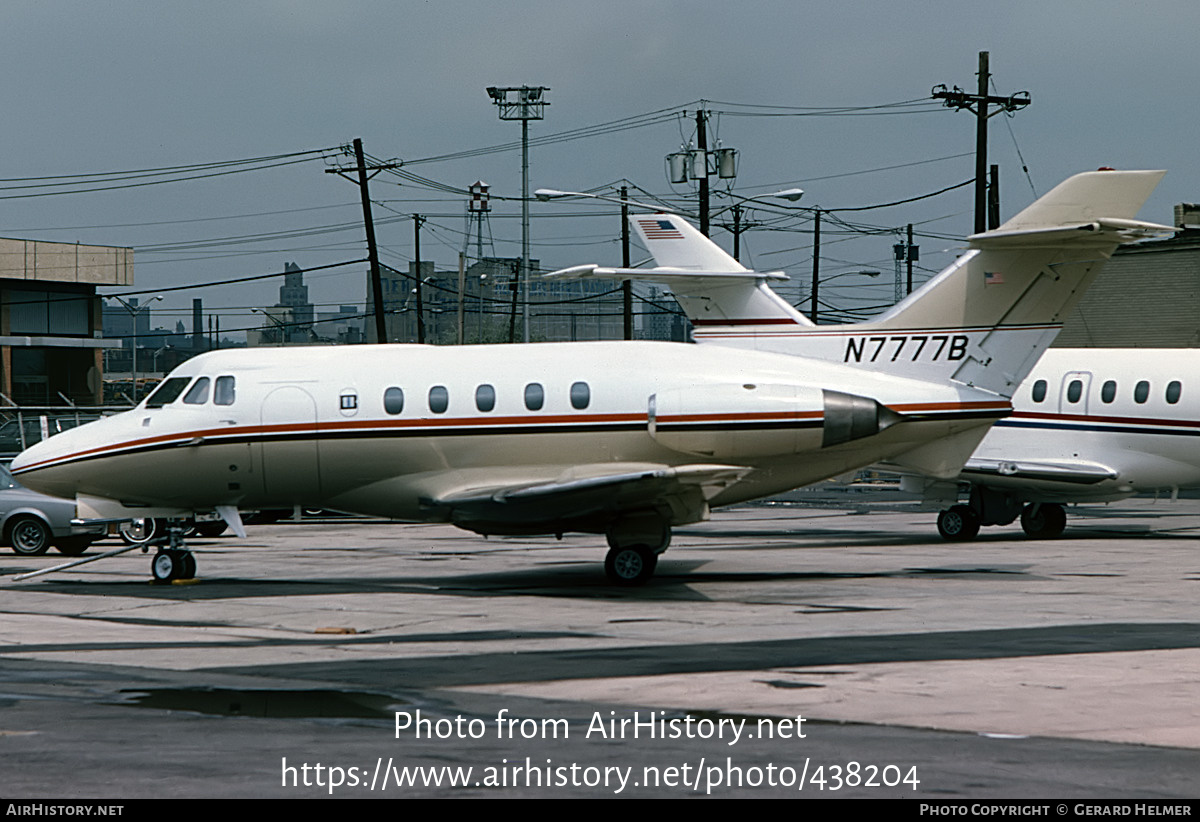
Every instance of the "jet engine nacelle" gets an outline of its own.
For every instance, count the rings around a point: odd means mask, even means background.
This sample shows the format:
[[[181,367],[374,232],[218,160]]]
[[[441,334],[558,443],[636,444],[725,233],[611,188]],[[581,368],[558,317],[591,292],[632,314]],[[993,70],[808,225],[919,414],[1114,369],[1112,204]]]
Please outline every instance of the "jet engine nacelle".
[[[649,428],[651,436],[659,443],[673,450],[725,460],[805,453],[876,434],[900,417],[870,398],[806,386],[746,383],[742,384],[707,385],[661,392],[651,397],[649,405]]]

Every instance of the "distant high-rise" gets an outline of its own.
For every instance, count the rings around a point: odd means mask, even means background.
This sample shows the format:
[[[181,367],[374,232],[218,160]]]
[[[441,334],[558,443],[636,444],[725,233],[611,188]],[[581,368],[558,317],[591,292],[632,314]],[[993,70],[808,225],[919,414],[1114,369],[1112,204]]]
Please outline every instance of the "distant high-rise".
[[[308,298],[308,288],[303,282],[303,270],[293,262],[285,262],[284,282],[279,291],[279,301],[276,305],[277,308],[287,308],[291,310],[292,326],[288,335],[290,342],[306,342],[309,338],[314,318],[314,309]]]

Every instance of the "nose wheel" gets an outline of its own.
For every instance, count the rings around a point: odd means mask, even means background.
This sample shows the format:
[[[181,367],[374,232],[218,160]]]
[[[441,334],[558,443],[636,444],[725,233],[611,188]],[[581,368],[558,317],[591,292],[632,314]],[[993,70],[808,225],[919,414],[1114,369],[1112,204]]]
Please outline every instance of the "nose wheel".
[[[159,582],[169,582],[177,579],[182,580],[191,579],[195,577],[197,567],[195,557],[189,550],[165,548],[159,550],[152,560],[151,569],[154,579]]]

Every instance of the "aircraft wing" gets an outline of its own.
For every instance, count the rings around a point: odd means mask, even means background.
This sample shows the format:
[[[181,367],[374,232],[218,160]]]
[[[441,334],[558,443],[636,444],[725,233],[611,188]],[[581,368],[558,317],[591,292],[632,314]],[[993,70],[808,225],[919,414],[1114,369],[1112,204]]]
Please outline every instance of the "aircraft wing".
[[[1066,483],[1076,485],[1092,485],[1118,478],[1119,472],[1115,469],[1097,462],[1081,460],[1002,460],[973,458],[966,463],[961,473],[962,478],[986,484],[988,480],[1003,480],[1009,483],[1034,482]]]
[[[570,474],[549,481],[477,488],[447,493],[423,502],[432,509],[439,510],[455,525],[481,533],[546,533],[561,524],[561,530],[597,530],[586,526],[593,521],[601,531],[614,513],[660,511],[674,524],[697,521],[707,516],[707,501],[743,477],[750,469],[743,466],[696,464],[679,466],[652,465],[614,469],[604,466],[578,466]]]

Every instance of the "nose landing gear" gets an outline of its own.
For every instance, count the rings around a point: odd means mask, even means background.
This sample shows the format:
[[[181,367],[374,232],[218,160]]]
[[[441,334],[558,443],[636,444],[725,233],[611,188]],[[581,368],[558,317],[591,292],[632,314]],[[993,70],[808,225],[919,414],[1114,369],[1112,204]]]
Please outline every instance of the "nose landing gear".
[[[179,521],[171,520],[167,522],[166,535],[155,542],[160,548],[152,559],[151,568],[152,576],[157,583],[168,583],[177,580],[190,580],[195,578],[197,567],[196,559],[190,550],[184,545],[185,525]]]

